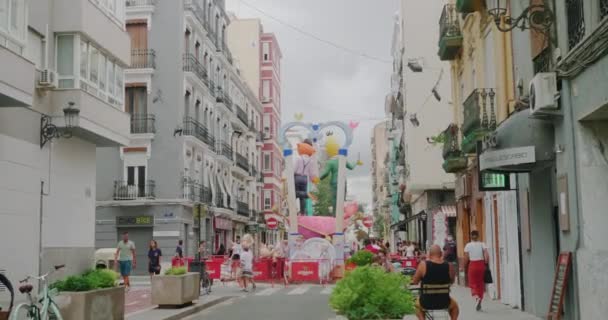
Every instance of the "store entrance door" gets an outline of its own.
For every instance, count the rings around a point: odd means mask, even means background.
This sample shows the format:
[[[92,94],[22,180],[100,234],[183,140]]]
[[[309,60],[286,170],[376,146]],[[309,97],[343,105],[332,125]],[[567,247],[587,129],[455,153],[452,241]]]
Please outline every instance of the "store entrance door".
[[[117,237],[119,240],[122,239],[122,234],[126,231],[129,235],[129,239],[135,244],[136,250],[137,268],[133,269],[132,272],[133,275],[148,275],[147,264],[148,260],[147,255],[148,251],[149,243],[153,238],[153,228],[145,227],[138,227],[136,228],[117,228]]]

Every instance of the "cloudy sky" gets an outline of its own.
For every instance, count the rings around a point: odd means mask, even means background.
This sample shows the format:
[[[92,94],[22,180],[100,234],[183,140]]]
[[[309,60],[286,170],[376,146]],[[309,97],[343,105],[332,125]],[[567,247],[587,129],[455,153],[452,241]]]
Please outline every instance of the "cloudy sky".
[[[371,153],[370,140],[373,126],[384,118],[384,99],[389,90],[392,65],[350,53],[298,32],[272,19],[273,17],[320,38],[363,54],[391,62],[391,43],[394,23],[399,7],[399,0],[226,0],[227,10],[233,12],[240,18],[261,18],[266,32],[275,32],[284,56],[282,66],[282,82],[283,122],[293,121],[295,112],[304,112],[304,121],[353,120],[361,121],[355,132],[354,143],[350,151],[352,162],[360,156],[365,165],[349,173],[349,194],[366,203],[371,203]],[[434,16],[431,22],[427,19],[427,24],[438,25]],[[414,0],[419,4],[427,1]],[[437,41],[433,35],[432,42]]]

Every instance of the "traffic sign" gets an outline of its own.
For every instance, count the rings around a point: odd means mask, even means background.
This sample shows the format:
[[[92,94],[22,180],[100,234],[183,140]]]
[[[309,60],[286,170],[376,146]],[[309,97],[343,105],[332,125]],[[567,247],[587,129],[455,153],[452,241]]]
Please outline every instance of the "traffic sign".
[[[371,228],[373,225],[373,218],[370,216],[368,216],[363,219],[363,225],[367,228]]]
[[[266,225],[268,228],[269,229],[276,229],[278,226],[278,220],[275,218],[271,217],[266,220]]]

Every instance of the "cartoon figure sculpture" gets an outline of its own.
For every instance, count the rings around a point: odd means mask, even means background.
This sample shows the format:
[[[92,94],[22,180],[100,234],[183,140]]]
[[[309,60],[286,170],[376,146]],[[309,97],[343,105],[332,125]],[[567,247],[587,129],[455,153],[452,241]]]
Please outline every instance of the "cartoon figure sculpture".
[[[330,176],[331,193],[333,208],[335,213],[336,207],[337,195],[339,162],[337,157],[340,146],[336,140],[333,136],[329,136],[326,138],[326,142],[325,146],[327,155],[329,159],[326,163],[323,171],[319,178],[323,180]],[[362,165],[362,161],[357,161],[356,165],[346,161],[346,167],[350,170],[354,170],[358,166]]]
[[[309,191],[308,184],[309,181],[316,184],[319,180],[316,160],[313,156],[316,152],[310,140],[307,139],[302,143],[297,144],[297,148],[299,156],[296,159],[294,166],[294,177],[296,194],[296,198],[299,199],[300,207],[299,213],[303,216],[306,212],[306,202],[309,197],[308,192]]]

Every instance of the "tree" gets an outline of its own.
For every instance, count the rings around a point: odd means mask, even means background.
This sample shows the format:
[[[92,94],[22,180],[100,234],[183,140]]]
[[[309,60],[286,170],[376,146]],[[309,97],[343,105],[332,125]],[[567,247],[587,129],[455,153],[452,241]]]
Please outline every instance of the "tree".
[[[332,194],[330,182],[330,179],[326,179],[319,182],[315,191],[311,192],[314,197],[316,198],[316,202],[313,204],[314,214],[318,216],[333,216],[333,210],[329,210],[333,203],[332,198]]]

